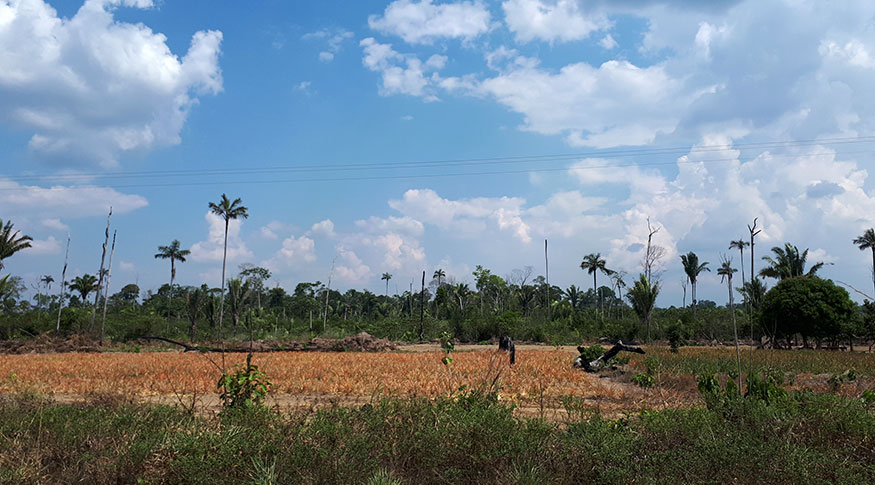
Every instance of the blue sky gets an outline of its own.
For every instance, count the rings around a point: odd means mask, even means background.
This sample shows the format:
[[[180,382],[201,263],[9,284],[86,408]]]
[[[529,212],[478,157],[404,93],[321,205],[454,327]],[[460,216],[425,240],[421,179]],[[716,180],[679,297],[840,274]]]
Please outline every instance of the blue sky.
[[[333,264],[333,287],[382,290],[381,274],[389,271],[401,292],[417,274],[441,267],[458,282],[472,282],[471,270],[480,263],[502,276],[529,265],[543,273],[543,239],[550,240],[551,281],[563,287],[592,285],[578,265],[585,254],[600,251],[612,269],[640,273],[647,218],[660,229],[653,240],[664,249],[661,306],[680,305],[682,276],[678,255],[692,250],[716,267],[723,252],[739,261],[728,241],[747,235],[746,224],[759,217],[758,255],[786,241],[811,250],[811,260],[830,262],[822,274],[871,292],[871,257],[850,243],[875,223],[875,194],[867,171],[872,167],[875,103],[869,93],[875,77],[875,6],[867,2],[751,2],[518,0],[492,1],[235,2],[123,0],[56,1],[0,0],[0,216],[35,238],[34,247],[6,261],[7,270],[33,284],[43,274],[59,276],[67,233],[72,236],[70,275],[97,272],[107,208],[112,204],[118,239],[112,286],[136,281],[144,290],[156,288],[170,277],[166,262],[152,258],[158,247],[178,238],[193,254],[179,269],[179,284],[219,283],[222,226],[208,214],[207,203],[224,194],[242,198],[251,216],[231,227],[230,268],[246,262],[271,268],[274,283],[292,289],[298,281],[326,280]],[[726,302],[726,291],[714,273],[701,278],[699,297]]]

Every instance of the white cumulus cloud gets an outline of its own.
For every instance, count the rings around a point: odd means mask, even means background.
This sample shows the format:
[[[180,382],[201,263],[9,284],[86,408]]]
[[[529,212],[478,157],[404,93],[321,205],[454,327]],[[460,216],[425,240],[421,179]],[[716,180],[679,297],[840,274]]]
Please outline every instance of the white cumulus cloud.
[[[518,41],[523,43],[538,40],[550,42],[567,42],[585,39],[593,32],[607,29],[613,26],[604,12],[583,12],[576,0],[555,0],[551,1],[537,0],[506,0],[502,5],[505,15],[505,20],[510,31],[514,33]]]
[[[428,73],[435,73],[444,67],[448,57],[434,54],[426,62],[422,62],[418,57],[411,55],[403,55],[392,48],[391,44],[382,44],[371,38],[367,38],[359,42],[364,51],[363,65],[370,70],[381,74],[380,94],[384,96],[399,94],[421,97],[428,102],[440,99],[434,93]]]
[[[148,202],[144,197],[132,194],[124,194],[108,187],[92,186],[61,186],[43,187],[20,184],[10,180],[0,178],[0,206],[22,215],[35,215],[44,217],[43,226],[64,231],[64,226],[57,217],[79,217],[105,215],[112,206],[114,214],[126,213],[147,206]]]
[[[188,112],[199,96],[222,91],[222,77],[218,62],[222,33],[218,31],[199,31],[194,34],[188,51],[181,59],[170,51],[164,34],[153,32],[147,25],[116,21],[113,11],[120,6],[142,8],[153,6],[150,0],[87,0],[72,18],[60,18],[55,10],[42,0],[6,0],[0,4],[0,120],[14,128],[32,131],[29,147],[36,156],[60,164],[96,164],[115,167],[120,154],[179,144],[181,130]]]
[[[367,21],[372,29],[385,33],[399,36],[406,42],[414,44],[430,44],[440,38],[450,38],[470,40],[488,31],[490,27],[490,14],[488,8],[480,1],[470,1],[435,3],[431,0],[396,0],[387,6],[382,16],[372,14]]]
[[[220,216],[208,211],[205,216],[209,229],[207,240],[194,243],[191,248],[191,256],[193,260],[201,262],[219,262],[223,261],[225,221]],[[253,254],[247,247],[240,237],[240,232],[243,221],[239,219],[229,220],[227,257],[227,261],[239,261],[253,258]]]

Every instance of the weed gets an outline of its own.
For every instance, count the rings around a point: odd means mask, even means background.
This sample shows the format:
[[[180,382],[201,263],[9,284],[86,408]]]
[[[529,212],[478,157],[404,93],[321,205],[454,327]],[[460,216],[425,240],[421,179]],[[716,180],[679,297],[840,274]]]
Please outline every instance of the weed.
[[[268,391],[269,386],[273,385],[259,368],[251,363],[252,353],[247,354],[245,367],[241,364],[235,365],[236,372],[233,374],[223,373],[217,384],[218,388],[222,391],[220,396],[225,408],[247,408],[260,406]]]
[[[653,375],[646,373],[640,373],[631,378],[631,382],[643,388],[648,388],[653,387],[655,383],[655,379]]]
[[[389,471],[385,469],[381,469],[372,476],[367,480],[366,485],[401,485],[402,481],[397,479],[393,477]]]

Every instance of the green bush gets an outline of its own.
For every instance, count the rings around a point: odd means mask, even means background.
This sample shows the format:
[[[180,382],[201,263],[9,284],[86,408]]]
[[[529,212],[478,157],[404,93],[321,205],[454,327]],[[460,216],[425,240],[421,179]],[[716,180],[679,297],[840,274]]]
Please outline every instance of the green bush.
[[[267,378],[264,372],[251,363],[252,355],[251,351],[247,356],[245,365],[236,363],[234,374],[223,373],[217,384],[217,388],[221,390],[221,398],[226,409],[259,407],[268,391],[269,387],[273,385]]]

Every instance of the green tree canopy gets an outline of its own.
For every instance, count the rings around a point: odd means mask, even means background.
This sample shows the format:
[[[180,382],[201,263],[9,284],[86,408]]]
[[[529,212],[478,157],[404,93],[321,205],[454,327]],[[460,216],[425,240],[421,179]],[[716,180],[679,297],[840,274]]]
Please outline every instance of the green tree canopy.
[[[853,325],[858,315],[857,308],[845,289],[837,286],[831,281],[815,277],[808,278],[788,278],[781,281],[774,287],[768,291],[763,299],[762,310],[760,320],[763,327],[777,338],[799,334],[807,341],[807,337],[822,338],[836,338],[842,334],[844,325]]]

